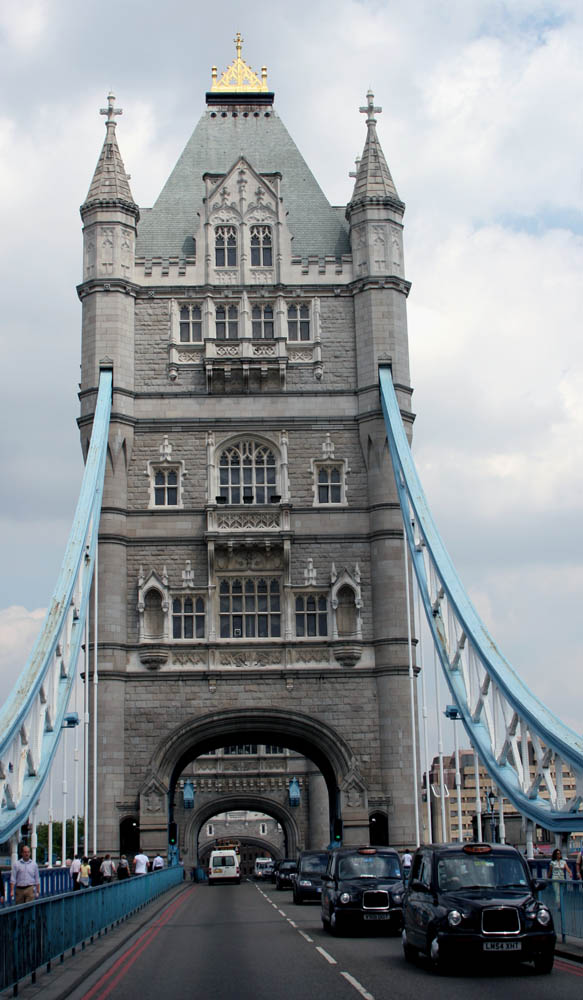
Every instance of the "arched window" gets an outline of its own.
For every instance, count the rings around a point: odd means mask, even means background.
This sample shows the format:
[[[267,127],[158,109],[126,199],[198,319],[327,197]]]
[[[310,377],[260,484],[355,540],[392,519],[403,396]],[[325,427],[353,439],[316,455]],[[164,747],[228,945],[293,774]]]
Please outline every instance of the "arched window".
[[[350,586],[346,585],[340,588],[337,595],[337,599],[338,603],[336,613],[336,619],[338,636],[341,638],[351,637],[357,635],[357,618],[354,592]]]
[[[291,341],[310,341],[310,308],[306,305],[299,305],[293,304],[288,307],[288,339]]]
[[[281,603],[279,578],[225,578],[220,581],[219,589],[220,609],[220,638],[279,638],[281,634]]]
[[[215,265],[220,268],[227,267],[235,267],[237,264],[237,229],[233,226],[218,226],[215,230]]]
[[[251,253],[251,266],[256,267],[271,267],[273,258],[272,255],[272,240],[271,227],[267,226],[252,226],[250,231]]]
[[[219,495],[228,504],[250,503],[261,504],[270,503],[273,497],[277,495],[277,466],[274,452],[268,446],[252,441],[240,441],[224,449],[219,458]]]
[[[144,601],[144,638],[151,639],[164,639],[164,613],[162,605],[162,594],[157,589],[153,588],[146,593]]]
[[[198,342],[202,342],[202,313],[200,305],[195,304],[181,307],[180,312],[180,317],[179,338],[181,343]]]

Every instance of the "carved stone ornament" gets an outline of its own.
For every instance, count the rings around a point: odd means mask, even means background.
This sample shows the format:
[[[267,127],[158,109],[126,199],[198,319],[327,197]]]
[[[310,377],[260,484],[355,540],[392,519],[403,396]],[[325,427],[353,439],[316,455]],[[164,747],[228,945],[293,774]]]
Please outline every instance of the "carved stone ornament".
[[[353,765],[341,784],[341,789],[344,808],[349,809],[361,809],[367,807],[367,801],[366,786],[357,768]]]

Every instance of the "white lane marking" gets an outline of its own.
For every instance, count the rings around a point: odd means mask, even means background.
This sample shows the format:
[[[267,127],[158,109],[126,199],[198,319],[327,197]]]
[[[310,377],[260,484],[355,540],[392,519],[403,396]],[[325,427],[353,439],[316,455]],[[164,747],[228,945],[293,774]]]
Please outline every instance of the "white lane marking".
[[[271,903],[272,907],[276,909],[278,909],[277,904],[276,904],[272,902]]]
[[[297,929],[297,925],[291,918],[287,918],[287,922],[295,929]]]
[[[366,990],[354,977],[347,972],[342,971],[341,974],[358,992],[365,1000],[374,1000],[373,995]]]
[[[337,964],[336,960],[324,949],[320,946],[317,946],[316,949],[330,964]]]
[[[286,913],[280,909],[278,909],[278,912],[284,917],[286,917]]]
[[[307,941],[310,943],[313,943],[313,939],[307,934],[303,931],[299,930],[300,935]]]

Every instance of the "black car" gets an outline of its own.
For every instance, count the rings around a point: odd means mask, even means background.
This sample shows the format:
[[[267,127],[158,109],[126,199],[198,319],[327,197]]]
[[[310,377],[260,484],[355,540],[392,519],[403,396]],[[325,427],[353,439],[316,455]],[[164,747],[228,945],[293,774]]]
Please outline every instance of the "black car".
[[[320,900],[322,888],[322,876],[326,872],[328,860],[328,851],[322,850],[320,851],[304,851],[300,853],[296,872],[293,879],[293,901],[297,904],[301,904],[308,900]]]
[[[325,929],[337,933],[349,927],[380,926],[389,931],[398,932],[402,925],[402,906],[404,891],[399,856],[396,850],[389,847],[360,847],[336,849],[330,852],[327,871],[323,879],[321,903],[321,919]]]
[[[410,962],[420,953],[428,957],[433,967],[439,970],[454,962],[473,962],[494,957],[521,962],[533,962],[537,973],[548,973],[552,970],[556,937],[550,910],[536,898],[536,892],[545,884],[532,879],[527,863],[515,848],[503,844],[457,843],[420,847],[415,854],[403,909],[403,945],[405,957]]]
[[[275,886],[278,891],[287,888],[293,888],[294,879],[292,877],[297,871],[297,865],[296,861],[289,859],[282,859],[277,865],[275,872]]]

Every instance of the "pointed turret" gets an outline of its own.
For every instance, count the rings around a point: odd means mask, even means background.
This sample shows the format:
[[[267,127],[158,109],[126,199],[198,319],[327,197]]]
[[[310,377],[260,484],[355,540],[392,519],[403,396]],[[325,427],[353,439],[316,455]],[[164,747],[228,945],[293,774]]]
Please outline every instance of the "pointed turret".
[[[360,108],[360,112],[367,114],[367,136],[363,152],[358,164],[355,184],[350,204],[352,205],[363,198],[399,198],[377,135],[375,114],[382,112],[382,108],[374,106],[374,95],[370,89],[367,94],[367,105]]]
[[[90,187],[85,201],[81,208],[82,216],[89,209],[95,206],[95,202],[114,201],[121,203],[134,214],[139,217],[139,210],[133,199],[128,179],[118,145],[115,133],[116,125],[115,116],[122,114],[122,109],[115,108],[115,97],[111,91],[108,95],[108,107],[100,110],[100,114],[107,116],[106,125],[106,136]]]

